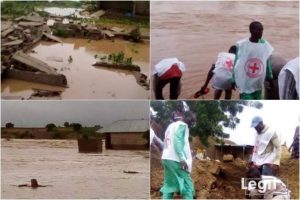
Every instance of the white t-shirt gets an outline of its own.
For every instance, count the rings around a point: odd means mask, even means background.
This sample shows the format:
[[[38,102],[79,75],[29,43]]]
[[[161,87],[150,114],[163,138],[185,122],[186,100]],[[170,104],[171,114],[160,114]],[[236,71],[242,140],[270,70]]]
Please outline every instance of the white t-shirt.
[[[237,60],[234,68],[235,80],[238,89],[240,93],[252,93],[262,89],[266,74],[267,59],[269,58],[273,51],[273,47],[266,41],[263,43],[253,43],[247,38],[237,42],[237,46],[238,50],[237,55]]]
[[[276,148],[279,148],[275,146],[274,146],[270,153],[265,151],[267,147],[273,138],[274,137],[276,136],[276,132],[268,127],[267,126],[263,129],[262,133],[257,135],[256,138],[255,145],[253,151],[252,160],[255,164],[260,166],[264,164],[274,164],[278,165],[280,164],[277,156],[278,152]]]

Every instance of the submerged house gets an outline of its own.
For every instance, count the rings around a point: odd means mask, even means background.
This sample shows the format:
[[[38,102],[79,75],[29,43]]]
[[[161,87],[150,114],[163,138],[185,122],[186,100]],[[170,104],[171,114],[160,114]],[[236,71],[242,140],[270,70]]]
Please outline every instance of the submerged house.
[[[132,119],[128,120],[119,120],[114,122],[108,126],[107,126],[97,131],[104,135],[105,141],[105,148],[107,149],[124,150],[145,150],[149,149],[149,120],[139,119]]]

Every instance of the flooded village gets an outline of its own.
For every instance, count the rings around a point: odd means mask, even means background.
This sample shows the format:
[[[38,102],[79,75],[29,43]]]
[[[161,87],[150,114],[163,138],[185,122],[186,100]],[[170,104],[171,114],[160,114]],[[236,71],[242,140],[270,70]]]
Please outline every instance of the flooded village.
[[[2,12],[1,41],[1,53],[2,63],[1,67],[2,85],[2,99],[125,99],[129,98],[140,99],[147,99],[149,88],[149,6],[148,2],[125,2],[123,7],[107,2],[92,4],[82,2],[76,7],[71,8],[59,7],[50,7],[51,3],[41,4],[25,11],[26,15],[16,17]],[[8,4],[11,2],[3,2],[2,8]],[[124,14],[124,9],[129,11]]]
[[[52,101],[51,105],[44,101],[31,101],[27,103],[5,101],[3,104],[5,108],[2,113],[1,160],[2,169],[1,174],[1,196],[5,199],[31,198],[36,199],[81,199],[148,199],[150,194],[149,181],[150,177],[149,160],[149,123],[147,109],[147,102],[127,102],[112,103],[107,101],[97,102],[76,102]],[[18,109],[20,113],[27,113],[26,121],[16,114],[15,109]],[[58,113],[60,109],[64,109],[64,113]],[[134,108],[137,112],[129,112]],[[42,116],[43,112],[48,114]]]

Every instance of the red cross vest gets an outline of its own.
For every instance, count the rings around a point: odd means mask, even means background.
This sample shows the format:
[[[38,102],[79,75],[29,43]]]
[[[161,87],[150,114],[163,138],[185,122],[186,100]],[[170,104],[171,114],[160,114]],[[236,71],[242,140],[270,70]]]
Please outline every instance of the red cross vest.
[[[238,50],[237,55],[237,60],[234,68],[235,80],[238,89],[240,93],[252,93],[259,90],[262,90],[263,85],[266,75],[267,60],[270,56],[272,54],[273,48],[266,40],[264,43],[254,43],[249,41],[249,39],[245,39],[238,42],[237,43]]]
[[[213,71],[214,74],[212,80],[212,84],[213,88],[221,90],[229,90],[232,88],[232,84],[231,82],[233,67],[235,59],[235,54],[224,52],[222,52],[218,54],[218,56],[217,60],[215,64],[215,68]]]
[[[180,160],[175,150],[174,145],[174,136],[176,131],[180,125],[182,125],[186,126],[185,133],[184,141],[185,143],[184,150],[183,148],[185,155],[185,162],[187,163],[188,167],[188,172],[191,172],[192,168],[192,156],[189,143],[189,130],[186,123],[185,123],[181,121],[177,121],[172,123],[168,126],[168,127],[165,133],[164,145],[164,149],[162,155],[162,159],[171,160],[178,162],[180,162]]]

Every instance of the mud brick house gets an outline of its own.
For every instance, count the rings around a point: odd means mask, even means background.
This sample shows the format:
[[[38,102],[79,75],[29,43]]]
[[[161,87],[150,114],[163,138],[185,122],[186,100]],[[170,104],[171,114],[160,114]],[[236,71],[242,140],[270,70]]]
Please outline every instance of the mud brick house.
[[[104,134],[105,142],[105,148],[107,149],[124,150],[145,150],[149,149],[149,143],[147,138],[149,138],[149,120],[140,119],[136,120],[122,120],[116,121],[111,124],[110,125],[99,130],[100,133]]]
[[[253,150],[254,147],[250,145],[245,145],[227,144],[222,144],[224,145],[219,144],[215,144],[215,159],[223,160],[222,159],[224,154],[232,154],[234,158],[238,158],[242,159],[246,161],[249,159],[252,154]]]

